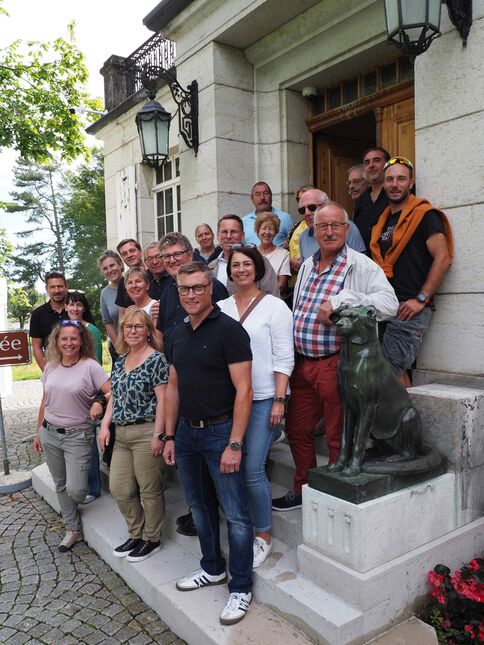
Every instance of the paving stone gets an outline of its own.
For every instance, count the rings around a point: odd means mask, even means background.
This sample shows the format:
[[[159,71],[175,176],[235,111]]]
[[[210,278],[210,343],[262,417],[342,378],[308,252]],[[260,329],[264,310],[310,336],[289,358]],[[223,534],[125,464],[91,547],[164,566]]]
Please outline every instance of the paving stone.
[[[62,520],[30,487],[17,493],[0,496],[0,643],[11,645],[30,643],[62,645],[150,645],[154,643],[183,644],[122,580],[86,543],[79,543],[70,553],[62,554],[58,551],[58,545],[64,533]],[[10,464],[11,468],[27,470],[43,462],[43,456],[34,453],[30,444],[21,443],[22,439],[35,431],[41,389],[39,381],[14,382],[14,394],[2,400]]]

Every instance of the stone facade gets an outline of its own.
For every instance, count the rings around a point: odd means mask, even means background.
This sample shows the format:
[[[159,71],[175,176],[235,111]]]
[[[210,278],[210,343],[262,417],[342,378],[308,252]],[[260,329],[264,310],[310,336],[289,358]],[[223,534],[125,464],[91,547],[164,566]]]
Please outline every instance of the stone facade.
[[[319,1],[305,0],[297,3],[266,0],[248,3],[241,0],[202,0],[190,3],[167,24],[159,23],[160,32],[176,42],[177,78],[184,88],[195,78],[199,83],[200,124],[200,145],[197,157],[178,136],[173,121],[169,144],[180,153],[182,231],[192,238],[195,226],[205,220],[213,225],[227,211],[243,215],[252,209],[248,194],[254,181],[265,179],[272,187],[274,205],[295,214],[294,189],[313,178],[311,137],[306,122],[309,115],[308,102],[301,95],[302,86],[326,87],[342,79],[395,58],[395,49],[387,44],[382,0]],[[448,382],[449,374],[479,376],[484,366],[483,275],[480,259],[484,227],[483,209],[484,87],[481,62],[484,51],[484,0],[473,0],[473,23],[465,49],[443,6],[441,35],[415,63],[415,137],[418,192],[448,213],[455,235],[455,259],[436,299],[437,309],[418,360],[418,367]],[[133,117],[142,104],[141,99],[127,110],[96,130],[105,145],[108,241],[112,247],[123,229],[130,230],[143,244],[155,236],[151,170],[140,164],[140,149]],[[158,100],[174,114],[176,108],[166,86],[158,92]],[[134,193],[124,200],[120,197],[127,173]],[[151,12],[149,25],[157,24]]]

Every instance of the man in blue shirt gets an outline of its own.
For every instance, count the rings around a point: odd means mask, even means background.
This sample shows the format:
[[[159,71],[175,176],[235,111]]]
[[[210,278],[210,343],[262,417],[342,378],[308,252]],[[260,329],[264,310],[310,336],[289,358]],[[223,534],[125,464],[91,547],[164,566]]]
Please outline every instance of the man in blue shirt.
[[[319,250],[319,246],[314,234],[314,219],[315,211],[322,205],[331,202],[325,192],[316,189],[311,189],[301,195],[299,203],[299,213],[304,216],[308,227],[301,234],[299,239],[300,251],[300,256],[302,263]],[[365,253],[366,249],[364,242],[358,229],[350,219],[348,222],[349,228],[346,242],[349,247],[357,251]]]
[[[274,244],[282,247],[294,222],[290,214],[272,207],[272,191],[268,184],[264,182],[257,182],[253,187],[251,193],[251,199],[255,210],[242,218],[244,227],[245,238],[245,242],[253,244],[257,246],[261,243],[254,230],[254,226],[258,212],[273,212],[280,220],[280,229],[274,239]]]

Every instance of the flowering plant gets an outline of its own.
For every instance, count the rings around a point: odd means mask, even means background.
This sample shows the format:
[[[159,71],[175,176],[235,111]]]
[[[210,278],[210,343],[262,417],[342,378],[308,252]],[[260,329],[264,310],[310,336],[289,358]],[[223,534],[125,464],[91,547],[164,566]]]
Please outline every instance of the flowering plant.
[[[437,565],[433,570],[428,573],[428,581],[431,588],[429,592],[433,599],[432,607],[430,611],[430,623],[435,627],[439,641],[452,645],[476,645],[484,643],[484,559],[476,558],[455,572],[451,578],[451,569],[441,564]]]

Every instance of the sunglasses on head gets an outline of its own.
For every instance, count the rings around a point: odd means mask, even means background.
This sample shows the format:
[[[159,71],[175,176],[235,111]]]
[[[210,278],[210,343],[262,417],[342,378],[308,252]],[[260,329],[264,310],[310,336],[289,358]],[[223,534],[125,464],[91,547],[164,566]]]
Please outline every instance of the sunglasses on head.
[[[232,244],[230,247],[231,250],[237,250],[243,248],[250,248],[255,249],[258,247],[254,244],[250,243],[235,243],[237,244]]]
[[[404,165],[408,167],[409,169],[413,170],[413,166],[411,162],[407,158],[399,156],[390,158],[384,165],[384,170],[391,166],[391,165],[398,164]]]
[[[300,207],[299,206],[298,211],[300,215],[304,215],[306,211],[307,210],[308,210],[313,213],[319,208],[323,205],[321,204],[310,204],[304,207]]]
[[[63,327],[68,326],[80,326],[83,324],[79,321],[73,320],[61,320],[59,323],[59,325]]]

